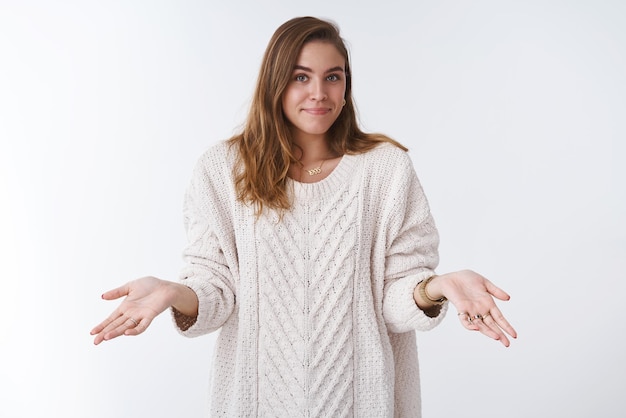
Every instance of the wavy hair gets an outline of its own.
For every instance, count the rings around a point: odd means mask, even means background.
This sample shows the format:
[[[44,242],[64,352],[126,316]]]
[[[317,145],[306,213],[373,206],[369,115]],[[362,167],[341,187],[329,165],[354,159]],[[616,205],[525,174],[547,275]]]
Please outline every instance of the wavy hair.
[[[338,26],[331,22],[312,17],[298,17],[285,22],[274,33],[265,51],[247,119],[241,133],[230,138],[228,142],[237,149],[237,163],[235,171],[235,184],[238,200],[256,205],[256,214],[260,215],[265,207],[282,211],[290,209],[291,203],[287,190],[288,168],[297,161],[294,155],[289,124],[283,112],[282,97],[291,79],[293,70],[303,45],[312,41],[320,41],[327,42],[334,46],[345,59],[346,89],[344,98],[346,103],[337,119],[327,132],[330,150],[337,155],[364,153],[382,142],[389,142],[406,151],[408,149],[396,141],[382,134],[366,133],[359,128],[352,94],[351,71],[348,50],[340,34]]]

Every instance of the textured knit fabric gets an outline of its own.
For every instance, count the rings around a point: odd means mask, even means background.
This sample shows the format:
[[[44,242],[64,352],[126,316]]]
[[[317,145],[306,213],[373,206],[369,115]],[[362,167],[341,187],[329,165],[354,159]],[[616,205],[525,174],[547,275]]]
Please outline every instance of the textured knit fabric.
[[[199,300],[198,318],[187,318],[174,311],[175,322],[183,335],[193,337],[220,329],[214,362],[211,411],[215,417],[419,417],[421,405],[415,330],[429,330],[441,321],[447,309],[446,304],[433,319],[418,308],[413,298],[414,287],[422,280],[433,275],[438,261],[438,234],[425,197],[407,152],[386,143],[362,155],[345,155],[330,175],[317,183],[288,182],[294,207],[282,217],[269,210],[256,219],[253,207],[237,201],[233,180],[235,149],[222,142],[208,150],[199,161],[186,196],[184,213],[189,242],[184,254],[187,264],[181,274],[181,281],[197,293]]]

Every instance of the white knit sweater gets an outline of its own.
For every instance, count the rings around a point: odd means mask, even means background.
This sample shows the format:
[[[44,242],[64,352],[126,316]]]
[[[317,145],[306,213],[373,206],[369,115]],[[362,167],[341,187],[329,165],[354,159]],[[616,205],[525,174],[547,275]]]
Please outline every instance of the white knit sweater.
[[[196,292],[200,301],[198,318],[187,318],[174,311],[175,322],[183,335],[192,337],[219,330],[212,384],[212,417],[420,417],[419,372],[414,330],[429,330],[441,321],[448,307],[444,305],[436,318],[427,317],[415,304],[412,293],[419,281],[432,275],[438,261],[438,235],[425,197],[407,153],[388,143],[362,155],[345,155],[327,179],[309,184],[289,181],[294,207],[281,219],[272,211],[255,220],[254,209],[237,201],[233,183],[234,149],[221,142],[206,152],[199,161],[186,196],[184,212],[189,244],[184,254],[188,266],[182,270],[181,281]]]

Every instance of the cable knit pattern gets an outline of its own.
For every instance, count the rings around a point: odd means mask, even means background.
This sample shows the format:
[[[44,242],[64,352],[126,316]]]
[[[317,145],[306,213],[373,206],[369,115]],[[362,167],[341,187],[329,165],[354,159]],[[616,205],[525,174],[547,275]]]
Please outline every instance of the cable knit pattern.
[[[212,389],[212,416],[237,417],[420,417],[419,376],[414,330],[429,330],[441,321],[447,309],[445,304],[436,318],[427,317],[415,304],[412,293],[418,282],[432,275],[437,263],[438,234],[408,154],[387,143],[363,155],[345,155],[332,173],[320,182],[308,184],[288,181],[294,207],[281,218],[271,210],[256,219],[252,208],[236,201],[232,178],[235,151],[222,142],[206,152],[197,164],[185,203],[185,220],[190,244],[183,254],[188,264],[181,273],[181,281],[199,294],[199,317],[190,319],[173,310],[173,318],[183,336],[198,336],[221,328],[217,344]]]

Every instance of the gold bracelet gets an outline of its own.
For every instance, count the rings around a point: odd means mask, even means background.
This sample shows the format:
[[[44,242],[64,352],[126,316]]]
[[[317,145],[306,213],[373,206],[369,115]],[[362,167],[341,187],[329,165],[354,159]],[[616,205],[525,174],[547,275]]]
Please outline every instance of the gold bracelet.
[[[437,299],[433,299],[428,295],[426,291],[426,287],[430,281],[436,277],[438,276],[434,275],[428,278],[429,279],[424,280],[418,284],[418,290],[421,297],[426,301],[432,304],[436,305],[440,305],[444,303],[447,299],[445,296],[440,297],[442,298]]]

